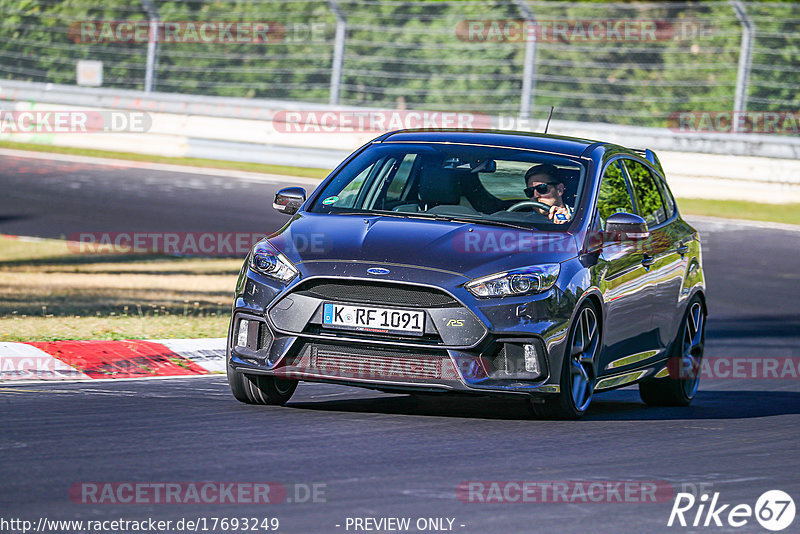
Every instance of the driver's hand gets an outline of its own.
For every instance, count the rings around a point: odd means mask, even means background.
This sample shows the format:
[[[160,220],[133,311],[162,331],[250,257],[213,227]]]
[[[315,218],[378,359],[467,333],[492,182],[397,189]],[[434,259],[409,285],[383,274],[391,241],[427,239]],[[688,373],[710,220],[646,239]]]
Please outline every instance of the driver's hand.
[[[557,224],[562,224],[568,222],[570,217],[569,212],[566,207],[562,206],[552,206],[548,214],[548,218],[552,221]]]

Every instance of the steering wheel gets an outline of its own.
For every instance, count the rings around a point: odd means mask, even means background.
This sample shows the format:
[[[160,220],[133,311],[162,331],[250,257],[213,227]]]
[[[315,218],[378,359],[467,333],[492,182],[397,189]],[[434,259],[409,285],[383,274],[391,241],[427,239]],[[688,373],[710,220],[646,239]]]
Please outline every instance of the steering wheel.
[[[519,202],[507,208],[506,211],[513,212],[527,207],[534,208],[539,208],[545,210],[545,212],[549,213],[551,206],[542,202],[529,200]]]

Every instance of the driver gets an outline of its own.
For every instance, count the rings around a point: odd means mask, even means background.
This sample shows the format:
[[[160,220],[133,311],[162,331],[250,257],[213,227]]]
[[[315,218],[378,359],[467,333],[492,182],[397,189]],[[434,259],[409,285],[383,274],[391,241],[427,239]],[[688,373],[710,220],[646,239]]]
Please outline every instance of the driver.
[[[560,224],[568,222],[572,218],[573,209],[564,203],[562,197],[565,189],[565,185],[559,176],[558,169],[552,164],[542,164],[530,168],[525,175],[526,187],[524,191],[525,195],[532,200],[544,203],[552,207],[547,212],[542,208],[534,208],[555,223]]]

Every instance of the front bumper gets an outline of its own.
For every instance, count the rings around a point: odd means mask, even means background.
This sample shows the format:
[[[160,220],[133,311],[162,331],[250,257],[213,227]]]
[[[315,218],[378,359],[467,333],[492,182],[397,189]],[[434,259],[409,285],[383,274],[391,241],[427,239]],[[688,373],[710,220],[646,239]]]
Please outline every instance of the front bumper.
[[[356,277],[307,276],[284,289],[252,272],[247,272],[236,298],[228,341],[229,365],[238,371],[309,381],[337,383],[391,391],[449,391],[479,394],[513,394],[544,395],[558,392],[561,361],[573,302],[556,288],[539,295],[502,299],[476,299],[461,287],[463,280],[454,286],[411,283],[409,273],[403,273],[403,280],[380,280]],[[415,337],[326,329],[321,323],[321,304],[332,301],[364,306],[365,294],[380,298],[381,286],[395,286],[402,289],[421,290],[440,297],[412,303],[402,294],[392,293],[393,302],[368,304],[424,310],[427,318],[425,335]],[[328,290],[333,284],[323,284],[319,281],[367,285],[370,290],[333,293],[315,292],[317,281]],[[525,345],[533,346],[539,374],[523,371],[519,363]],[[250,321],[246,341],[238,335],[241,319]]]

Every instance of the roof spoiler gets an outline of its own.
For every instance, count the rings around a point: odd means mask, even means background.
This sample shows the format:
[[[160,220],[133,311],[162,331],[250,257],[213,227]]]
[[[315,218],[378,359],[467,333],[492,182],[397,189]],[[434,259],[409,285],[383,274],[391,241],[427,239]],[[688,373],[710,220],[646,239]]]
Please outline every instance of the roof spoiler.
[[[648,161],[661,171],[662,169],[659,159],[653,151],[649,149],[633,149],[634,152],[641,155]]]

